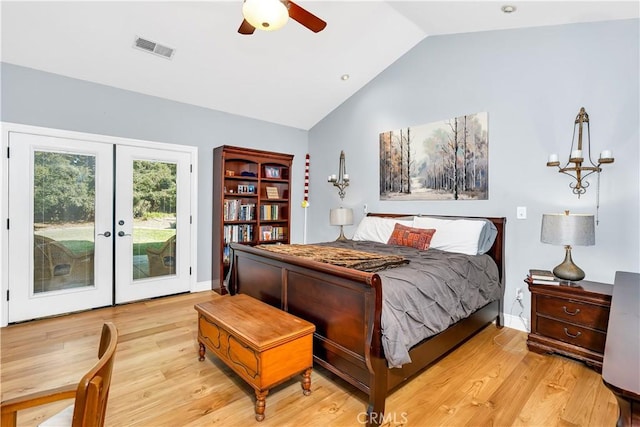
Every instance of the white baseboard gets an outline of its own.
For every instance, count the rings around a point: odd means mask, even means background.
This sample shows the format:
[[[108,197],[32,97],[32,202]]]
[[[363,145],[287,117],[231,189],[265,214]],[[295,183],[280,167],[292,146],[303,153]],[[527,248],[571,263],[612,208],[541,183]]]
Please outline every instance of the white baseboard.
[[[515,315],[504,313],[504,326],[510,328],[518,330],[525,332],[529,332],[529,319],[525,317],[526,325],[521,318]]]
[[[212,289],[212,282],[210,280],[206,281],[196,282],[195,286],[191,289],[191,292],[197,292],[208,291]]]

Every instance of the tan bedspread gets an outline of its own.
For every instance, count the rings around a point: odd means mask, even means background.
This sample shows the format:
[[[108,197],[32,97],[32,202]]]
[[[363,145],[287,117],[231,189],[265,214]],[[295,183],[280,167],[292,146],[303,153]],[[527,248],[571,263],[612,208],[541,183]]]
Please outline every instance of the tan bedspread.
[[[410,261],[401,256],[397,255],[372,253],[351,249],[317,245],[289,244],[291,245],[259,245],[255,247],[277,253],[297,256],[316,261],[367,272],[374,272],[406,264]]]

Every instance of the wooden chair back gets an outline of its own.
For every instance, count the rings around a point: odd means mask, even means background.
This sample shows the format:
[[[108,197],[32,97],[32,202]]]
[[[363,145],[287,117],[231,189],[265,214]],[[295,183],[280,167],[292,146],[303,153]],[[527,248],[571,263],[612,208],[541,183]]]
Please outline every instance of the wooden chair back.
[[[104,425],[106,409],[111,381],[113,367],[118,338],[117,329],[113,323],[108,322],[103,325],[98,354],[99,360],[89,372],[82,378],[77,387],[73,418],[72,427],[94,426],[101,427]]]
[[[113,323],[108,322],[103,325],[98,352],[98,361],[89,372],[85,374],[77,386],[71,384],[47,390],[40,391],[0,402],[0,427],[15,427],[17,423],[17,411],[62,400],[75,399],[74,404],[63,410],[44,422],[43,424],[52,426],[69,425],[73,427],[104,427],[105,416],[118,338],[118,331]]]

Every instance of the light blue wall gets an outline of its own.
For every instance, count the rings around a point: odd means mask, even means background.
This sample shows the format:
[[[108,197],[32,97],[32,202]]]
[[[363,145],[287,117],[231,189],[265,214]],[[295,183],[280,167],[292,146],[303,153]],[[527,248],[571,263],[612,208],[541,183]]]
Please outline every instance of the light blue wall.
[[[222,145],[242,146],[294,154],[293,190],[292,194],[293,200],[302,200],[303,191],[304,159],[307,152],[307,132],[302,130],[172,101],[9,64],[1,63],[2,87],[0,117],[2,121],[112,136],[194,146],[198,147],[199,154],[198,199],[198,262],[197,281],[209,281],[211,277],[212,153],[214,147]],[[292,207],[294,214],[292,220],[292,241],[302,241],[302,224],[299,204],[294,203]]]
[[[310,130],[309,137],[311,170],[309,222],[323,225],[310,230],[309,241],[334,239],[339,231],[328,226],[328,210],[340,203],[336,189],[326,182],[327,175],[337,172],[340,149],[345,150],[347,170],[352,180],[343,205],[355,208],[356,222],[363,216],[362,205],[367,202],[369,211],[494,216],[506,216],[507,311],[529,268],[551,268],[563,260],[563,248],[539,243],[541,214],[569,209],[573,212],[596,213],[596,181],[580,200],[569,189],[570,178],[546,166],[547,155],[555,151],[565,162],[570,150],[574,119],[583,105],[590,115],[592,144],[595,157],[605,147],[614,151],[615,163],[604,167],[601,177],[600,223],[596,230],[596,246],[573,248],[574,261],[585,269],[588,279],[612,283],[616,270],[640,271],[639,230],[640,157],[639,144],[639,20],[618,21],[432,37],[427,38]],[[446,201],[396,202],[379,200],[378,135],[384,131],[418,125],[482,111],[489,113],[489,201]],[[515,219],[517,205],[528,207],[528,220]],[[349,237],[355,230],[355,225],[344,230]]]
[[[352,181],[343,204],[355,208],[356,222],[362,217],[362,204],[367,202],[370,211],[499,216],[507,216],[507,311],[529,268],[551,268],[562,260],[562,248],[539,243],[541,214],[569,209],[574,212],[595,213],[596,198],[595,185],[579,200],[568,189],[570,179],[545,166],[547,155],[553,151],[567,157],[576,114],[583,105],[590,115],[594,154],[605,148],[612,149],[617,161],[602,173],[600,223],[596,231],[596,246],[574,248],[574,260],[587,271],[587,279],[612,282],[616,270],[640,271],[640,233],[639,66],[639,20],[621,21],[431,37],[424,40],[308,132],[1,63],[2,87],[1,121],[155,141],[199,146],[199,256],[198,281],[210,280],[211,148],[224,144],[294,153],[292,241],[302,241],[303,212],[296,200],[301,200],[305,152],[311,152],[310,207],[308,211],[308,242],[333,240],[339,231],[328,224],[328,209],[341,203],[334,188],[325,181],[328,174],[337,173],[339,152],[345,149],[347,169]],[[380,202],[378,192],[378,134],[383,131],[433,122],[480,111],[489,112],[490,192],[488,201]],[[516,206],[528,207],[527,220],[515,220]],[[345,228],[349,237],[355,226]]]

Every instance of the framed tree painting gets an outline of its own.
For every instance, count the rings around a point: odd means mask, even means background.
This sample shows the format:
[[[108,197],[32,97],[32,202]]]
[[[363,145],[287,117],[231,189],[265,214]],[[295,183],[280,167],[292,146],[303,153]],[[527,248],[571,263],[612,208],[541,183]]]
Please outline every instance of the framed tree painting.
[[[380,200],[488,200],[488,112],[481,112],[423,125],[384,132],[379,135],[380,163]]]

